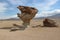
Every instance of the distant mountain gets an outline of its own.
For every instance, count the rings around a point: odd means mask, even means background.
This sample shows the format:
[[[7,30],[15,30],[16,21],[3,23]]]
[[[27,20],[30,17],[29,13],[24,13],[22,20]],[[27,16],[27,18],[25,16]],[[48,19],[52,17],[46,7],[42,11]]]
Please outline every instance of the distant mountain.
[[[15,17],[16,18],[10,18],[6,20],[19,20],[19,18]]]
[[[51,18],[54,19],[52,18],[56,19],[60,19],[60,14],[56,14],[56,15],[46,17],[42,17],[36,18],[34,19],[42,19],[47,18]]]
[[[20,19],[16,17],[14,18],[4,19],[0,19],[0,20],[4,21],[2,20],[20,20]]]
[[[60,19],[60,14],[55,14],[57,15],[49,16],[49,18],[51,18]]]

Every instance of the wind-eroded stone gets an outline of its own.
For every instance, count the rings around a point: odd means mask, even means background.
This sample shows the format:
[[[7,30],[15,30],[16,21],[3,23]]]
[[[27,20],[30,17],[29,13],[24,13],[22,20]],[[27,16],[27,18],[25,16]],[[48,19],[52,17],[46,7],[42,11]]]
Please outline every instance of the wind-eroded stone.
[[[57,26],[55,21],[50,19],[46,19],[48,18],[44,19],[43,24],[44,26],[51,27],[56,27]]]
[[[20,6],[16,7],[21,11],[21,14],[17,13],[18,17],[23,21],[23,25],[29,25],[30,24],[30,20],[37,14],[38,10],[36,8],[25,6]]]

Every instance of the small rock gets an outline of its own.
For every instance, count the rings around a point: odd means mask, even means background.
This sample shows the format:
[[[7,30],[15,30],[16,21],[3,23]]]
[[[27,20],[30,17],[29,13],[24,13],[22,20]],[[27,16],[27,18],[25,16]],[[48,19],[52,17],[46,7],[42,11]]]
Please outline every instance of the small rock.
[[[44,19],[43,24],[44,26],[51,27],[56,27],[57,26],[55,21],[51,19],[46,19],[48,18]]]

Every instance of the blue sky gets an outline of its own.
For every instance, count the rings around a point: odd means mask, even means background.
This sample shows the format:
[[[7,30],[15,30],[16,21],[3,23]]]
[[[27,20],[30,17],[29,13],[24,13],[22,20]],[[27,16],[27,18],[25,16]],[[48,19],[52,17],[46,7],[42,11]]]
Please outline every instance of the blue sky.
[[[16,8],[20,5],[27,6],[29,6],[34,7],[38,9],[38,12],[35,17],[43,17],[52,16],[60,13],[60,0],[0,0],[0,19],[4,19],[17,17],[17,15],[16,14],[21,12]]]

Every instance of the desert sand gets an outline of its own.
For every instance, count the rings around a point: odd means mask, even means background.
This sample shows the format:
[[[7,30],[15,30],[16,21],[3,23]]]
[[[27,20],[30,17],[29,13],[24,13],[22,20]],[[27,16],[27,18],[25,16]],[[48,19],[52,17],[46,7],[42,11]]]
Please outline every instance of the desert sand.
[[[20,20],[18,21],[14,20],[10,20],[8,21],[9,20],[5,21],[0,21],[0,40],[60,40],[60,23],[59,25],[60,21],[60,20],[56,20],[56,21],[58,25],[58,27],[46,27],[36,26],[39,25],[43,25],[42,20],[43,22],[42,18],[41,20],[31,20],[31,23],[29,27],[24,30],[18,30],[10,32],[9,26],[10,27],[14,27],[13,24],[22,25],[22,21]],[[37,27],[32,27],[35,26]],[[8,28],[7,29],[7,27],[8,27]],[[3,29],[4,28],[6,29]]]

